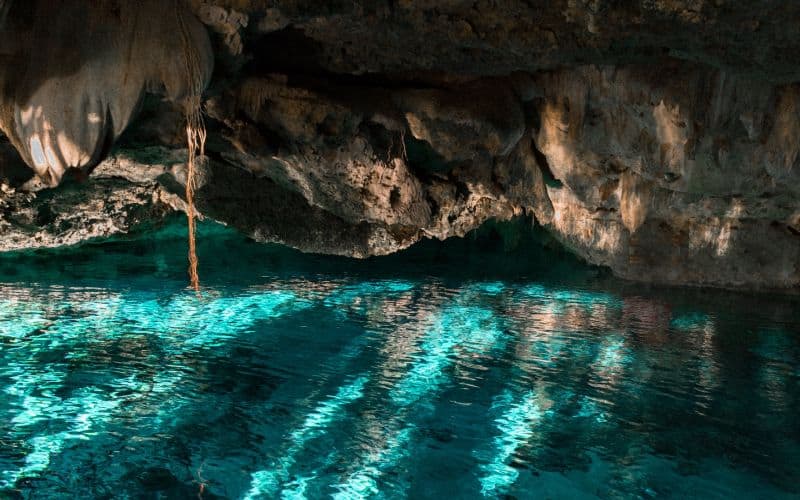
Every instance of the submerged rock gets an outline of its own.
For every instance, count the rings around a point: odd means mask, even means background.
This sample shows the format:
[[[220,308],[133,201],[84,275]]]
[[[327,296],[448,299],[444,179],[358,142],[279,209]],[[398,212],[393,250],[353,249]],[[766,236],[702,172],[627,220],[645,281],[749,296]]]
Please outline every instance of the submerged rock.
[[[508,0],[501,2],[272,2],[205,0],[178,2],[70,1],[93,27],[79,37],[67,28],[76,16],[57,17],[43,2],[33,3],[46,15],[33,32],[38,49],[24,36],[0,53],[4,89],[0,119],[11,143],[44,181],[56,184],[66,167],[97,168],[86,182],[38,192],[0,137],[0,174],[7,182],[0,199],[0,248],[4,250],[73,244],[91,238],[146,230],[180,209],[185,173],[181,113],[174,103],[183,96],[185,57],[174,29],[176,15],[145,16],[164,8],[190,9],[211,35],[216,69],[204,102],[209,136],[195,201],[203,215],[238,229],[259,241],[280,242],[307,251],[362,257],[396,252],[424,238],[459,237],[486,222],[527,214],[588,263],[608,266],[619,276],[649,282],[752,288],[797,288],[800,284],[800,86],[798,7],[787,2],[527,2]],[[210,75],[211,53],[200,24],[188,14],[196,53],[201,55],[203,75]],[[27,22],[22,0],[5,0],[4,37]],[[145,89],[161,82],[171,100],[144,99],[140,118],[122,135]],[[19,73],[13,64],[23,52],[60,61]],[[41,167],[30,139],[58,146],[57,162]],[[41,102],[52,128],[39,118],[25,122],[33,98]],[[62,54],[73,39],[79,48],[71,59]],[[49,102],[72,112],[50,114]],[[114,42],[97,48],[98,38]]]

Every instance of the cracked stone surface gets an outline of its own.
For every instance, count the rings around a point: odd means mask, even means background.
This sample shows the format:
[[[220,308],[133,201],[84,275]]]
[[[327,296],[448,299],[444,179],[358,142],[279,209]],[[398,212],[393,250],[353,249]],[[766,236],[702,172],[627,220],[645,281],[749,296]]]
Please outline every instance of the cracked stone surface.
[[[216,62],[204,105],[209,135],[196,200],[203,215],[238,229],[258,241],[283,243],[305,251],[360,257],[396,252],[424,238],[459,237],[488,221],[529,216],[585,261],[609,267],[617,276],[647,282],[760,289],[800,288],[800,26],[800,4],[775,1],[752,2],[659,0],[620,2],[598,0],[520,1],[411,0],[360,2],[193,0],[188,4],[211,35]],[[184,207],[181,197],[185,176],[182,116],[176,105],[151,93],[111,154],[86,179],[46,190],[27,170],[9,143],[0,136],[0,249],[5,251],[76,244],[85,241],[148,231]]]

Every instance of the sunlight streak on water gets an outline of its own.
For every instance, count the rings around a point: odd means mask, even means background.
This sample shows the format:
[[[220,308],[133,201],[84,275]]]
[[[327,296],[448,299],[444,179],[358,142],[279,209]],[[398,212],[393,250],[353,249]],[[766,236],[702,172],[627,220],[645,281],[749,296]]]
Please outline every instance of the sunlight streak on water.
[[[491,410],[506,408],[502,415],[495,420],[497,429],[500,433],[493,441],[493,455],[488,463],[481,464],[480,469],[483,474],[480,478],[481,492],[484,496],[493,496],[504,491],[515,482],[519,474],[518,470],[507,464],[520,447],[522,447],[532,437],[544,414],[540,403],[538,394],[530,390],[516,401],[510,392],[505,392],[495,400]]]
[[[430,400],[447,380],[446,370],[454,361],[455,350],[461,346],[468,353],[479,353],[494,350],[502,337],[502,330],[497,317],[490,309],[468,305],[477,299],[476,295],[481,293],[498,294],[504,288],[496,283],[486,286],[482,284],[468,288],[440,313],[426,333],[418,349],[419,354],[407,372],[394,386],[389,393],[389,397],[395,408],[395,417],[381,425],[386,440],[382,446],[372,447],[365,456],[358,460],[359,468],[348,475],[343,483],[335,486],[336,492],[333,496],[338,499],[366,498],[379,492],[378,482],[385,470],[394,467],[408,455],[417,424],[409,420],[429,411]]]
[[[32,311],[33,323],[23,328],[16,325],[25,324],[6,315],[0,323],[0,335],[21,339],[41,329],[36,335],[47,344],[40,351],[26,350],[23,359],[8,363],[2,375],[9,375],[16,382],[5,389],[5,393],[18,399],[21,410],[10,421],[18,431],[46,420],[74,421],[66,430],[53,434],[29,437],[31,451],[25,458],[25,465],[18,470],[0,472],[0,487],[10,487],[21,478],[47,469],[52,455],[61,452],[69,440],[90,438],[92,429],[111,419],[121,406],[120,389],[133,392],[145,392],[148,396],[169,395],[178,389],[185,373],[177,372],[158,373],[147,388],[137,384],[134,375],[110,382],[116,389],[106,396],[91,388],[85,388],[72,397],[63,399],[53,394],[53,390],[63,384],[67,374],[51,365],[44,371],[38,373],[34,358],[44,350],[82,342],[101,343],[116,339],[124,334],[123,325],[132,331],[157,332],[167,331],[172,333],[170,355],[181,356],[191,349],[217,347],[227,339],[250,328],[258,320],[280,317],[290,304],[296,312],[309,304],[290,292],[268,292],[235,299],[228,298],[199,300],[193,296],[181,295],[166,303],[134,297],[126,301],[120,297],[104,298],[77,304],[78,315],[77,319],[51,324],[42,320],[44,311]],[[77,360],[88,354],[87,346],[78,346],[67,354],[66,359]],[[179,409],[173,404],[168,410],[175,413]],[[215,318],[210,324],[208,318]]]
[[[443,280],[426,276],[370,278],[334,275],[327,277],[287,276],[260,286],[206,288],[201,298],[178,288],[0,284],[0,495],[37,493],[44,498],[157,495],[184,497],[196,495],[201,481],[206,492],[229,498],[352,498],[445,495],[451,497],[561,495],[632,497],[696,493],[719,498],[752,495],[789,498],[799,492],[794,481],[800,471],[800,433],[795,424],[800,402],[800,321],[793,307],[714,306],[656,296],[511,280]]]
[[[340,388],[338,392],[330,398],[326,400],[309,413],[301,426],[290,434],[289,440],[292,444],[284,453],[281,462],[275,469],[260,471],[253,473],[253,482],[250,490],[244,498],[249,499],[257,498],[267,495],[272,496],[282,483],[286,482],[295,463],[297,453],[302,450],[308,441],[317,437],[324,432],[326,427],[334,423],[336,419],[340,418],[344,407],[352,403],[363,396],[364,387],[367,381],[367,377],[361,376],[350,383]]]

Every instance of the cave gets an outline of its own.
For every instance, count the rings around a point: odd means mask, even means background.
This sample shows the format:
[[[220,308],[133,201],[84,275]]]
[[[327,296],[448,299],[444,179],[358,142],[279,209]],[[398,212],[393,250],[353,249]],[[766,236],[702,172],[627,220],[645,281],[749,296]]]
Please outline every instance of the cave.
[[[790,498],[798,494],[800,436],[792,421],[799,408],[800,341],[800,4],[771,0],[624,0],[352,0],[0,0],[0,387],[9,402],[0,401],[0,497],[314,498],[429,497],[577,498],[738,497]]]

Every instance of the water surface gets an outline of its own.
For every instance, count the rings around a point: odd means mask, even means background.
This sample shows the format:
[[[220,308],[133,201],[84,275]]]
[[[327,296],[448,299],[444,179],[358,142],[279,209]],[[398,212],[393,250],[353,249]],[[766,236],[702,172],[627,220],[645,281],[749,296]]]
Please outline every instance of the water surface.
[[[800,493],[800,305],[796,297],[642,287],[623,283],[502,226],[503,239],[482,237],[425,245],[398,256],[361,261],[315,256],[250,243],[223,230],[205,226],[200,246],[202,296],[185,289],[185,246],[179,234],[58,252],[11,255],[0,258],[0,497],[43,498],[470,498],[508,496],[520,498],[797,498]]]

